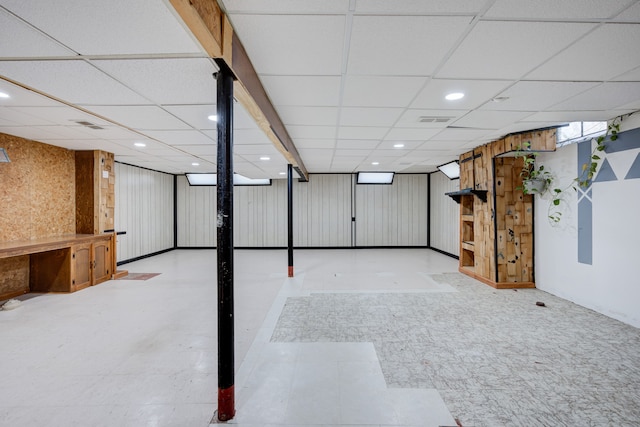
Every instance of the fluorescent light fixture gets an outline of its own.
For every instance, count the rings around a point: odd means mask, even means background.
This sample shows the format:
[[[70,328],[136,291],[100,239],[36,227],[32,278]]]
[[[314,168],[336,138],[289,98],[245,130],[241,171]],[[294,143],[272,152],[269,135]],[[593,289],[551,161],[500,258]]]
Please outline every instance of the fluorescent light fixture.
[[[214,173],[186,173],[186,178],[191,186],[217,186],[217,175]],[[234,174],[233,183],[234,181],[234,186],[248,186],[271,185],[271,179],[256,179],[248,178],[238,174]]]
[[[394,176],[394,172],[358,172],[357,177],[357,184],[392,184]]]
[[[248,178],[238,174],[234,174],[234,186],[252,186],[267,185],[271,185],[271,179],[256,179]]]
[[[0,98],[10,98],[10,95],[6,93],[2,92],[0,92]]]
[[[135,141],[134,146],[139,147],[146,147],[146,144],[142,142],[136,142]]]
[[[446,175],[450,180],[456,179],[460,177],[460,166],[457,160],[455,160],[448,163],[438,166],[437,167],[440,171]]]
[[[210,115],[209,114],[208,119],[211,121],[217,122],[217,115]]]
[[[0,148],[0,163],[6,163],[10,162],[10,160],[6,151],[4,148]]]
[[[452,92],[454,93],[450,93],[445,96],[445,99],[448,100],[452,101],[453,100],[458,100],[464,97],[465,96],[464,93],[460,92]]]

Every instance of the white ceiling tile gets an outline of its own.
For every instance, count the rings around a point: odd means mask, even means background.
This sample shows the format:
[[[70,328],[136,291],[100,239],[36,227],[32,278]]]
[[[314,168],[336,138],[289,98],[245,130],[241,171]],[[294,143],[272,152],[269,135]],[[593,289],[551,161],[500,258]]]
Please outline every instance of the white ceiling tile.
[[[528,0],[497,0],[485,14],[484,17],[497,18],[528,19],[578,20],[589,19],[602,19],[609,18],[616,15],[616,14],[635,0],[609,0],[605,2],[598,0],[565,0],[561,1],[551,0],[538,0],[535,2]]]
[[[228,14],[240,13],[262,13],[303,14],[326,14],[347,13],[349,5],[349,0],[325,0],[321,1],[313,0],[224,0],[223,2]]]
[[[640,81],[640,67],[638,67],[634,69],[617,77],[611,80],[616,81]]]
[[[385,140],[392,141],[411,141],[411,140],[415,141],[426,140],[437,134],[441,129],[417,128],[394,128],[389,132],[385,138]]]
[[[31,106],[61,106],[58,102],[32,91],[28,90],[4,80],[0,80],[0,92],[7,94],[10,98],[0,98],[0,106],[10,106],[14,107]]]
[[[370,156],[385,158],[404,157],[406,153],[405,152],[401,150],[387,149],[376,149],[371,152]]]
[[[211,104],[207,105],[171,105],[163,106],[162,108],[189,125],[195,129],[202,130],[211,130],[215,131],[218,128],[216,122],[208,119],[208,115],[215,115],[217,111],[215,104]],[[237,113],[238,108],[234,108],[234,129],[237,128],[238,121],[242,122],[242,120],[238,120]]]
[[[302,139],[294,139],[295,146],[299,149],[316,148],[333,149],[335,143],[335,139],[307,139],[302,138]]]
[[[380,143],[377,148],[382,149],[395,150],[405,154],[411,150],[415,149],[421,145],[424,141],[416,140],[412,141],[400,140],[385,140]],[[398,144],[403,144],[403,147],[393,147]]]
[[[399,116],[403,113],[404,109],[400,108],[367,108],[343,107],[340,112],[340,126],[377,126],[386,127],[391,126],[397,121]]]
[[[440,110],[470,110],[478,107],[494,97],[514,82],[510,81],[485,81],[463,80],[432,79],[418,95],[412,104],[410,108]],[[446,95],[453,92],[461,92],[466,95],[461,99],[453,101],[449,101],[445,99]],[[441,115],[449,115],[448,111]],[[452,111],[452,116],[456,113]]]
[[[640,99],[640,82],[610,82],[602,84],[561,103],[552,106],[551,110],[601,110],[614,109]]]
[[[261,76],[261,80],[274,105],[278,106],[335,106],[339,105],[340,85],[341,78],[336,76]]]
[[[60,104],[58,106],[52,107],[15,107],[14,110],[19,111],[30,116],[39,118],[44,121],[52,122],[60,124],[77,125],[77,122],[84,121],[100,126],[109,126],[111,123],[107,121],[76,108]]]
[[[333,156],[333,152],[328,150],[322,149],[299,149],[299,152],[305,161],[306,164],[307,159],[312,160],[316,162],[322,160],[328,160],[330,161]]]
[[[254,129],[242,129],[234,130],[233,138],[234,145],[253,144],[261,144],[272,145],[271,141],[268,138],[262,130],[256,128]],[[217,134],[212,134],[214,138],[217,138]]]
[[[560,53],[528,75],[526,79],[551,80],[607,80],[636,68],[640,62],[640,50],[637,43],[640,39],[640,24],[605,24],[580,40],[566,50]]]
[[[340,15],[235,15],[230,17],[236,33],[243,44],[258,74],[295,75],[337,75],[341,73],[345,17]]]
[[[615,18],[616,21],[626,22],[630,22],[639,23],[640,21],[640,2],[636,1],[627,9]]]
[[[449,140],[436,139],[427,141],[420,146],[418,150],[425,151],[436,151],[436,152],[444,150],[459,150],[462,145],[468,141],[464,140],[459,141],[453,140]],[[462,151],[458,153],[462,154]]]
[[[445,129],[436,134],[432,139],[434,140],[447,141],[467,141],[476,139],[482,137],[490,132],[489,130],[479,129],[458,129],[455,128],[451,129]]]
[[[365,150],[343,149],[335,150],[334,160],[348,158],[352,160],[353,157],[358,158],[362,160],[368,156],[372,152],[369,150]]]
[[[258,144],[254,145],[249,144],[245,145],[234,146],[234,153],[241,155],[248,159],[253,161],[258,160],[260,156],[276,156],[280,157],[280,154],[273,145]]]
[[[125,84],[139,94],[157,104],[216,104],[217,86],[213,74],[219,70],[209,58],[164,58],[162,59],[93,60],[92,64],[117,80]]]
[[[18,136],[27,139],[39,141],[44,139],[61,136],[56,132],[52,132],[52,126],[3,126],[0,130],[0,132],[5,133],[11,135]]]
[[[76,55],[75,53],[40,32],[29,26],[23,21],[6,12],[4,9],[0,9],[0,37],[3,41],[0,45],[0,57],[7,58],[51,57],[60,56],[72,56]]]
[[[316,107],[294,106],[286,106],[282,105],[277,108],[279,116],[285,125],[301,125],[324,126],[335,126],[337,122],[338,110],[336,107]]]
[[[466,37],[462,43],[437,73],[437,77],[450,78],[512,79],[521,77],[589,31],[595,24],[587,24],[544,22],[516,22],[480,21]]]
[[[498,129],[508,125],[514,121],[518,121],[534,113],[533,112],[505,111],[475,110],[477,111],[472,111],[466,115],[458,119],[449,126],[454,127],[463,127],[485,129]]]
[[[0,106],[0,119],[6,122],[5,126],[32,126],[51,125],[55,124],[55,121],[46,118],[39,115],[33,114],[30,111],[31,108],[25,107],[4,107]]]
[[[380,140],[354,140],[338,139],[336,143],[336,149],[353,149],[370,150],[376,148],[380,144]]]
[[[426,78],[420,77],[394,77],[382,76],[378,77],[368,76],[347,76],[344,89],[343,102],[342,106],[361,107],[406,107],[413,99],[426,81]]]
[[[199,156],[216,156],[216,152],[217,148],[216,144],[209,144],[205,145],[180,145],[178,148],[182,151],[189,154]]]
[[[360,127],[340,126],[338,129],[338,138],[343,139],[363,139],[367,140],[374,139],[382,139],[386,135],[389,130],[389,127]]]
[[[420,14],[475,14],[481,11],[485,6],[487,0],[461,0],[457,1],[443,0],[431,0],[427,1],[421,0],[396,0],[392,1],[386,0],[356,0],[356,13],[378,13],[387,15]]]
[[[133,2],[126,0],[114,0],[107,2],[76,0],[69,0],[62,2],[55,2],[44,0],[34,0],[27,2],[19,0],[3,0],[3,6],[60,42],[82,55],[139,54],[180,53],[203,53],[198,45],[176,18],[168,6],[168,2],[153,0],[137,0]]]
[[[45,93],[71,103],[82,104],[99,104],[103,105],[126,104],[145,104],[149,102],[113,79],[82,60],[52,60],[50,61],[0,61],[0,74],[27,86],[36,89]],[[64,78],[54,78],[53,76],[64,76]]]
[[[561,124],[576,121],[602,121],[612,119],[610,112],[604,111],[587,111],[575,110],[573,111],[551,111],[539,112],[526,118],[526,122],[549,122]]]
[[[216,141],[196,130],[148,130],[143,132],[150,137],[166,144],[178,146],[183,145],[214,145]]]
[[[336,130],[336,126],[308,126],[288,125],[286,127],[288,132],[292,139],[331,139],[335,137]]]
[[[348,73],[353,74],[398,75],[431,75],[454,44],[462,35],[471,21],[471,17],[399,16],[354,16],[348,63]],[[384,52],[384,60],[381,60],[380,52]]]
[[[134,129],[143,130],[166,130],[189,129],[188,125],[176,118],[159,107],[153,106],[122,106],[100,105],[86,106],[85,108],[95,113],[109,118],[120,124]]]
[[[589,89],[597,85],[599,83],[591,82],[525,81],[520,81],[497,95],[496,98],[506,97],[507,99],[497,102],[489,101],[480,108],[484,110],[519,111],[535,111],[542,110]]]

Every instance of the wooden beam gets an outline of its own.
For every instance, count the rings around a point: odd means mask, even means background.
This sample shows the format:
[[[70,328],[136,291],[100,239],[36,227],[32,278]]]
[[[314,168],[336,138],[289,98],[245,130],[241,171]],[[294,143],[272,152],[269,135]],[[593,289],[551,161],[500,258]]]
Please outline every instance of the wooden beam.
[[[303,180],[308,180],[308,172],[292,140],[266,92],[241,42],[235,33],[227,17],[222,11],[215,0],[169,0],[187,26],[212,58],[221,58],[233,72],[236,78],[234,85],[234,96],[253,118],[275,147],[296,170]]]
[[[189,29],[200,43],[210,57],[215,58],[221,57],[223,53],[223,17],[225,16],[215,0],[169,0],[172,5]]]

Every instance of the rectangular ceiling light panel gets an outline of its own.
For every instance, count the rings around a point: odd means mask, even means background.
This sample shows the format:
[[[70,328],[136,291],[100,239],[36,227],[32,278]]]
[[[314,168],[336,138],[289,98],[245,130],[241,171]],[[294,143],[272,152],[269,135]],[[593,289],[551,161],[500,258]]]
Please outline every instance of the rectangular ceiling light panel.
[[[440,170],[440,171],[446,175],[451,180],[460,178],[460,166],[457,160],[455,160],[436,167]]]
[[[394,172],[358,172],[357,179],[357,184],[393,184]]]

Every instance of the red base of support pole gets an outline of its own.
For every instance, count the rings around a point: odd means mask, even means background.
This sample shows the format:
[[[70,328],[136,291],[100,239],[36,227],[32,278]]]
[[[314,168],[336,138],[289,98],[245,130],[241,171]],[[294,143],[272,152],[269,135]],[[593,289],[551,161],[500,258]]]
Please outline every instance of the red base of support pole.
[[[224,389],[218,389],[218,421],[226,421],[230,420],[234,417],[235,413],[235,407],[234,386],[232,385],[231,387]]]
[[[288,269],[288,277],[294,277],[294,268],[293,266],[289,266]]]

